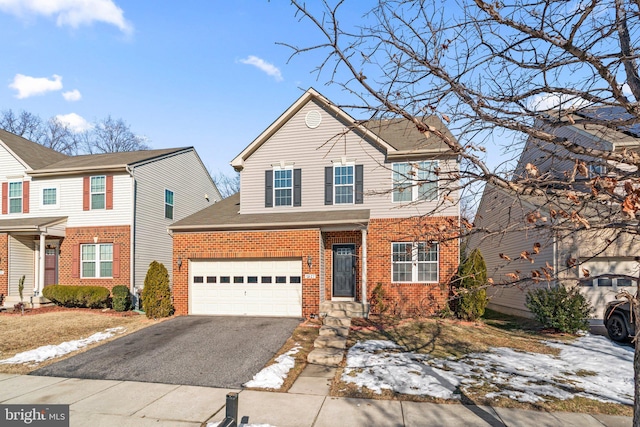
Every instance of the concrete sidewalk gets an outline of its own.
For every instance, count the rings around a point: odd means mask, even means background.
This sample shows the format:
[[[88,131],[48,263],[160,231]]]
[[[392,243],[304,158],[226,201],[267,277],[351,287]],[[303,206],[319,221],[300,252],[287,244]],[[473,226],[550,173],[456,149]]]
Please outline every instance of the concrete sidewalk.
[[[631,425],[631,418],[627,417],[570,413],[551,413],[500,408],[467,406],[456,404],[441,404],[327,397],[324,392],[327,381],[326,373],[310,371],[298,380],[289,393],[279,393],[245,390],[239,393],[239,416],[251,424],[266,424],[277,427],[374,426],[523,426],[542,427],[547,426],[614,427]],[[207,422],[216,423],[224,418],[226,394],[237,390],[126,381],[69,379],[56,377],[0,375],[0,404],[70,404],[70,426],[112,427],[149,426],[163,427],[200,426]]]

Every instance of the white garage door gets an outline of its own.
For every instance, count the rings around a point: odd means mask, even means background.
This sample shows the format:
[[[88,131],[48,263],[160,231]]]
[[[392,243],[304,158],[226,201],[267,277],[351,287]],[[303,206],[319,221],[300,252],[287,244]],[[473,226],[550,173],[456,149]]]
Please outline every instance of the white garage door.
[[[636,281],[629,278],[593,278],[603,274],[617,274],[630,276],[634,278],[638,277],[639,265],[633,258],[627,257],[611,258],[599,257],[581,261],[580,265],[581,291],[591,303],[595,310],[593,314],[595,318],[602,318],[604,309],[607,302],[615,300],[615,296],[622,290],[627,290],[632,293],[635,292]],[[590,278],[585,278],[583,269],[588,271]]]
[[[190,314],[225,315],[278,316],[291,316],[300,317],[302,313],[302,262],[298,259],[263,259],[259,260],[190,260]]]

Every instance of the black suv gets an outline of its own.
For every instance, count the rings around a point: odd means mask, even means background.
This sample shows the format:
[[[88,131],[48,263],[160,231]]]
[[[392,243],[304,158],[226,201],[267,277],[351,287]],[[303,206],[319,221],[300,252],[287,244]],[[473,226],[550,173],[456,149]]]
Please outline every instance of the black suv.
[[[617,301],[612,301],[607,304],[604,314],[604,321],[609,337],[613,340],[619,342],[627,341],[630,337],[635,336],[635,324],[631,315],[629,302]]]

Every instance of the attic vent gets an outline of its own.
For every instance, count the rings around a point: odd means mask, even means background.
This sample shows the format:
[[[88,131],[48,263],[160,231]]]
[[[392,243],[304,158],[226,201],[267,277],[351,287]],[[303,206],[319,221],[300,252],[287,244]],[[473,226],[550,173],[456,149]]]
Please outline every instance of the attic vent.
[[[322,121],[322,117],[319,111],[315,110],[312,110],[307,113],[305,117],[305,122],[308,128],[314,129],[318,127]]]

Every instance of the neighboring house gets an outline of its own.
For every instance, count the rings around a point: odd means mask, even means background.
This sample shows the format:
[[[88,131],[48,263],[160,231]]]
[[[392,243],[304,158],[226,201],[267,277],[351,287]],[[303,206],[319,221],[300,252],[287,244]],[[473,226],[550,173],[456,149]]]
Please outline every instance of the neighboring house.
[[[398,119],[372,122],[363,126],[314,90],[310,89],[230,163],[240,174],[241,192],[170,226],[174,241],[174,266],[173,289],[177,314],[206,314],[284,316],[311,316],[320,314],[320,304],[325,301],[357,301],[367,307],[375,287],[381,283],[392,310],[428,313],[441,309],[448,295],[450,280],[457,270],[459,253],[458,238],[442,238],[458,227],[459,215],[456,187],[458,166],[456,156],[435,135],[428,139],[407,121]],[[453,137],[440,121],[431,117],[425,122]]]
[[[473,236],[468,241],[468,248],[480,248],[487,264],[488,274],[497,285],[513,282],[515,274],[521,279],[539,275],[539,283],[522,282],[517,285],[497,286],[488,289],[490,300],[489,307],[502,312],[531,316],[525,305],[527,291],[536,286],[554,285],[557,277],[564,285],[577,285],[594,306],[594,319],[602,319],[604,307],[608,301],[614,300],[617,293],[637,284],[629,278],[597,277],[603,275],[622,275],[638,277],[640,266],[634,259],[640,252],[640,240],[634,235],[618,235],[600,230],[559,231],[552,233],[539,225],[543,223],[535,217],[550,221],[561,211],[570,212],[576,209],[569,201],[562,207],[542,196],[536,197],[519,195],[487,184],[476,214],[475,229],[486,231]],[[555,134],[573,140],[585,147],[608,151],[640,148],[640,134],[634,126],[620,132],[591,124],[584,124],[582,118],[597,114],[601,110],[588,110],[581,116],[576,114],[572,118],[574,123],[567,122],[555,128]],[[530,138],[526,144],[516,169],[516,176],[525,176],[527,164],[535,165],[541,175],[549,176],[549,181],[565,180],[573,174],[577,156],[568,154],[566,150]],[[586,182],[596,176],[606,177],[608,164],[599,160],[584,156],[579,158],[587,163],[589,177],[579,177],[574,187],[577,191],[589,191]],[[593,203],[580,209],[579,215],[589,220],[615,219],[609,211],[613,206],[601,203]],[[524,251],[530,253],[533,261],[519,255]],[[524,220],[530,214],[534,214],[530,223]],[[546,274],[555,277],[548,282]],[[613,112],[606,110],[607,116]]]
[[[6,295],[5,304],[18,302],[18,280],[25,275],[24,299],[28,302],[35,296],[34,303],[39,303],[43,287],[51,284],[104,286],[110,289],[115,285],[142,288],[149,263],[155,260],[165,263],[171,274],[172,240],[167,231],[168,225],[210,205],[220,199],[219,193],[193,147],[77,156],[67,156],[0,129],[0,197],[2,201],[0,216],[0,294]]]

